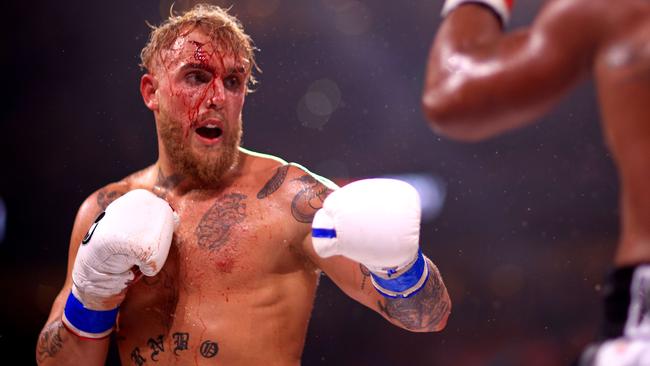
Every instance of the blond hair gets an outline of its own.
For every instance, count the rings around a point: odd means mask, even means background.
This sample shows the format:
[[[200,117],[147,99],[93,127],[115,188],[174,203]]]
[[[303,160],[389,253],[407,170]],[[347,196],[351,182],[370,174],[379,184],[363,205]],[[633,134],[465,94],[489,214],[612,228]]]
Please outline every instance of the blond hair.
[[[154,66],[154,56],[162,50],[170,47],[178,37],[188,34],[196,28],[200,28],[218,44],[223,50],[246,60],[246,72],[248,76],[247,91],[251,91],[249,86],[256,84],[256,79],[252,73],[253,69],[260,71],[255,61],[254,53],[255,49],[251,37],[245,33],[242,25],[238,19],[228,13],[228,9],[224,9],[218,6],[209,4],[197,4],[181,15],[175,15],[173,9],[170,9],[170,17],[157,27],[150,25],[152,29],[149,40],[141,52],[141,62],[140,66],[151,72]]]

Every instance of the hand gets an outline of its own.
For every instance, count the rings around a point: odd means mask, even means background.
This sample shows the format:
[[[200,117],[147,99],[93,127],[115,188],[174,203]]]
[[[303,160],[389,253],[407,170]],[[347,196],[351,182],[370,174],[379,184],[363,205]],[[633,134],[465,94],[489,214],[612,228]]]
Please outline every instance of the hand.
[[[316,253],[322,257],[342,255],[365,265],[371,272],[375,286],[382,294],[393,297],[409,295],[421,287],[426,279],[427,266],[419,250],[419,234],[421,207],[418,193],[413,187],[402,181],[390,179],[369,179],[353,182],[331,193],[324,201],[323,208],[316,212],[312,225],[312,240]]]
[[[63,319],[68,328],[87,337],[94,338],[110,333],[115,319],[110,320],[125,296],[127,287],[135,278],[134,267],[147,276],[154,276],[159,272],[166,260],[172,240],[175,218],[172,210],[168,203],[146,190],[138,189],[129,192],[113,202],[98,216],[80,245],[72,271],[72,292],[67,301]],[[110,325],[108,329],[98,330],[93,326],[102,323],[100,328]],[[99,320],[94,318],[101,315],[108,318]]]

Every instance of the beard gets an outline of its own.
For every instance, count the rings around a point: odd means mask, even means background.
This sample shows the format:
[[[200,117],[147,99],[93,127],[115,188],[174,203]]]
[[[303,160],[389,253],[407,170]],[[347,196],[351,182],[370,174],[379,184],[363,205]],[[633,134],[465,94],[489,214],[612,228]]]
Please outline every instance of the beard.
[[[219,145],[211,148],[210,151],[202,152],[195,151],[189,146],[183,144],[184,136],[184,132],[181,123],[162,118],[159,128],[160,137],[172,164],[177,172],[182,176],[196,180],[201,185],[205,187],[209,187],[219,183],[227,171],[231,169],[237,161],[242,133],[242,122],[240,117],[237,122],[235,130],[230,130],[228,134],[224,129],[222,140]]]

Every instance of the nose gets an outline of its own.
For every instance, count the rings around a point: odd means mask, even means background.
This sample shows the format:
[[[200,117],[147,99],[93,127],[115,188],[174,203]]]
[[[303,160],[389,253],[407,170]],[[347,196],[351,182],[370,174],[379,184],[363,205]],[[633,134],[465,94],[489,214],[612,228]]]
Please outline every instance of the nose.
[[[214,79],[210,88],[210,92],[208,96],[208,106],[211,107],[213,106],[219,108],[223,106],[225,98],[225,92],[222,78],[214,78]]]

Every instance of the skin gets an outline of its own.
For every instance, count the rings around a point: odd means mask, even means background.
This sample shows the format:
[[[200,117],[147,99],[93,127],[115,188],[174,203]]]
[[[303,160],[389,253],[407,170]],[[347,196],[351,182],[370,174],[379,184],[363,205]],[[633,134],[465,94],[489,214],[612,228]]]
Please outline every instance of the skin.
[[[486,7],[473,4],[461,5],[445,19],[436,35],[429,57],[422,100],[424,111],[434,131],[454,139],[469,141],[482,140],[533,122],[555,105],[574,85],[587,78],[593,78],[597,86],[604,136],[618,169],[621,189],[621,235],[615,258],[615,265],[622,266],[650,262],[650,191],[646,188],[650,177],[647,160],[650,149],[650,51],[650,0],[553,0],[547,2],[531,26],[508,33],[503,32],[497,17]]]
[[[37,359],[40,365],[66,364],[103,365],[110,340],[82,340],[61,326],[61,315],[71,287],[71,273],[79,243],[97,215],[113,200],[132,189],[145,188],[168,201],[180,218],[168,257],[160,273],[152,277],[143,277],[129,287],[120,309],[116,334],[121,361],[124,365],[159,364],[190,365],[217,364],[234,365],[299,365],[309,319],[320,274],[324,272],[349,296],[377,312],[396,326],[416,332],[438,331],[444,328],[451,306],[447,291],[435,266],[430,265],[431,273],[426,286],[416,295],[408,299],[387,299],[378,294],[370,284],[369,273],[361,264],[340,256],[321,259],[314,251],[310,237],[312,217],[335,186],[298,165],[240,148],[235,150],[233,162],[213,180],[207,180],[192,169],[181,168],[171,156],[167,139],[176,139],[175,146],[198,167],[217,160],[227,151],[226,143],[239,133],[247,74],[238,74],[241,64],[234,56],[223,55],[204,33],[197,29],[178,40],[172,50],[164,51],[155,72],[142,76],[141,89],[145,104],[153,111],[158,129],[159,158],[156,163],[118,182],[107,185],[87,198],[78,212],[71,237],[67,279],[53,305],[51,314],[37,344]],[[217,142],[206,142],[199,137],[195,128],[208,118],[219,123],[223,131]],[[200,67],[188,66],[197,63],[197,49],[207,50]],[[181,130],[164,138],[161,131],[170,126]]]

